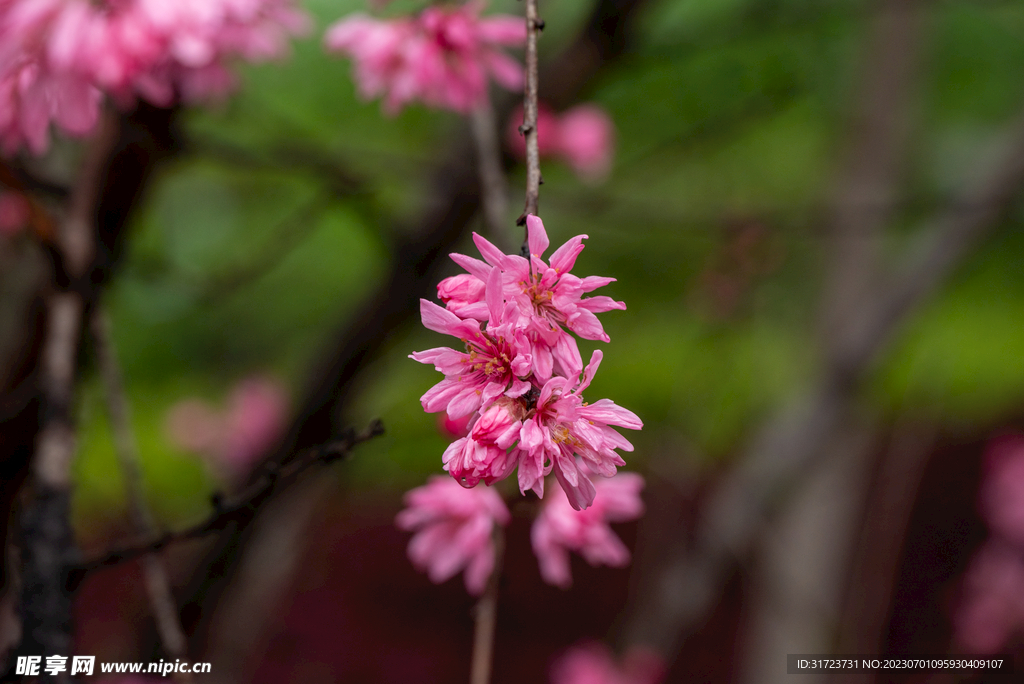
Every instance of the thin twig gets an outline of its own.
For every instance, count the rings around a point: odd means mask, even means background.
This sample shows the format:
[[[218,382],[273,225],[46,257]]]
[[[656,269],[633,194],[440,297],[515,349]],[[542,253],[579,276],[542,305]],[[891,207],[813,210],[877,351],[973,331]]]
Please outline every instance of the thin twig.
[[[224,502],[219,494],[215,494],[212,500],[214,511],[207,519],[177,532],[168,532],[155,539],[144,540],[113,551],[106,552],[98,557],[79,564],[68,573],[67,584],[69,589],[76,587],[88,572],[105,567],[113,566],[160,550],[174,543],[199,538],[216,531],[222,531],[230,527],[241,529],[250,523],[262,505],[278,492],[294,481],[306,470],[317,463],[328,464],[348,456],[353,447],[383,434],[383,424],[375,419],[363,433],[357,434],[351,431],[323,445],[307,449],[298,454],[285,465],[278,467],[274,464],[268,464],[254,483],[230,503]]]
[[[137,445],[131,425],[130,410],[124,386],[123,376],[111,335],[109,318],[103,308],[97,306],[91,318],[91,329],[99,368],[105,388],[107,405],[113,430],[117,455],[123,475],[131,520],[137,534],[150,536],[156,533],[153,517],[145,499],[139,462]],[[159,636],[165,652],[172,658],[188,660],[187,643],[165,568],[158,556],[148,555],[141,559],[147,593]],[[192,673],[176,673],[175,678],[182,682],[193,682]]]
[[[493,535],[495,559],[494,569],[489,579],[485,592],[478,601],[474,610],[474,618],[475,622],[470,684],[489,684],[491,676],[498,606],[498,590],[503,561],[505,541],[503,527],[495,525]]]
[[[484,101],[472,113],[470,117],[471,127],[477,152],[481,200],[486,224],[492,240],[500,243],[504,242],[504,223],[508,208],[508,198],[504,174],[502,168],[500,144],[495,113],[489,96],[485,93]]]
[[[525,135],[527,171],[527,178],[525,212],[517,224],[525,225],[526,215],[538,215],[539,189],[541,181],[538,140],[538,66],[537,41],[544,24],[539,18],[537,0],[526,0],[526,16],[527,38],[525,57],[526,69],[524,100],[524,121],[520,130]]]

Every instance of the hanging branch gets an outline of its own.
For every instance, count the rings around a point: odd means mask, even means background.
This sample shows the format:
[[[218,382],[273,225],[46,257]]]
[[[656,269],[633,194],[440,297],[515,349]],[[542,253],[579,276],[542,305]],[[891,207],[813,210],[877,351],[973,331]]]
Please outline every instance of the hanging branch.
[[[230,527],[239,530],[247,526],[255,517],[260,507],[293,482],[314,464],[328,464],[347,457],[355,446],[384,434],[384,426],[378,419],[360,434],[350,430],[338,438],[320,446],[307,449],[299,453],[285,465],[268,464],[257,477],[255,482],[231,502],[225,502],[219,492],[212,497],[213,513],[205,520],[177,532],[168,532],[157,538],[143,541],[109,552],[71,568],[68,572],[66,582],[68,589],[73,591],[88,573],[101,568],[113,566],[160,550],[174,543],[201,538],[211,533],[225,530]]]
[[[494,642],[496,630],[498,596],[499,584],[504,555],[505,540],[503,527],[494,525],[493,540],[495,557],[494,568],[484,593],[478,601],[474,609],[474,639],[471,669],[471,684],[488,684],[492,667]]]
[[[526,0],[526,14],[527,38],[525,59],[526,67],[524,102],[524,121],[519,131],[525,136],[527,171],[526,198],[524,214],[517,220],[517,225],[525,225],[527,215],[538,215],[539,189],[541,182],[537,126],[538,112],[538,67],[537,44],[539,33],[544,28],[544,22],[539,19],[537,0]]]
[[[105,311],[98,306],[93,313],[90,323],[99,368],[105,388],[107,405],[115,440],[116,451],[124,479],[130,515],[135,532],[141,536],[152,536],[156,532],[153,517],[144,497],[137,445],[131,426],[129,405],[124,387],[123,376],[117,357],[110,331],[110,323]],[[165,567],[157,556],[150,554],[141,559],[147,594],[162,645],[169,658],[188,660],[187,644]],[[175,678],[183,682],[193,682],[191,673],[175,673]]]
[[[503,171],[496,115],[489,96],[486,92],[483,101],[472,113],[470,117],[471,128],[477,152],[480,194],[484,217],[490,236],[494,241],[503,242],[504,223],[508,208],[507,190]]]

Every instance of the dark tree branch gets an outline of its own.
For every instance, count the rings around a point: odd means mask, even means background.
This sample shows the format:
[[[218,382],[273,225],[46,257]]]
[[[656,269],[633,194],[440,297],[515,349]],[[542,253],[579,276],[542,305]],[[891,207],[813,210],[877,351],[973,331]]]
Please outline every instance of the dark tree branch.
[[[22,557],[20,610],[23,638],[18,650],[22,653],[69,654],[72,638],[71,597],[61,584],[63,566],[75,553],[74,535],[70,523],[71,470],[76,448],[76,434],[72,413],[79,342],[85,317],[86,301],[80,289],[55,290],[47,297],[47,325],[40,366],[40,376],[44,413],[31,466],[31,496],[21,518],[20,536]],[[69,279],[76,283],[86,276],[94,255],[96,226],[95,217],[104,168],[117,136],[117,120],[108,112],[102,119],[91,142],[70,200],[69,209],[56,237],[56,246]],[[65,681],[68,677],[44,675],[43,681]]]
[[[149,536],[155,533],[154,518],[145,498],[139,461],[137,442],[131,424],[130,408],[124,385],[123,375],[110,330],[110,321],[102,307],[96,306],[90,320],[94,350],[105,389],[105,396],[118,458],[124,480],[130,516],[136,533]],[[155,554],[142,558],[142,567],[149,603],[165,653],[170,658],[188,660],[187,644],[171,589],[170,581],[162,561]],[[176,678],[185,683],[194,681],[190,673],[176,673]]]
[[[123,563],[145,555],[157,552],[172,544],[204,537],[212,533],[230,529],[238,531],[244,530],[253,520],[261,507],[274,496],[295,482],[306,470],[317,464],[325,465],[348,457],[355,446],[384,434],[383,424],[377,420],[361,433],[351,431],[320,446],[305,449],[281,468],[271,463],[261,469],[256,481],[228,503],[218,494],[214,496],[212,502],[214,510],[208,518],[177,532],[168,532],[156,538],[134,542],[122,548],[106,552],[90,560],[75,564],[67,573],[67,586],[72,592],[89,572]]]
[[[84,321],[103,284],[108,281],[116,265],[124,238],[124,229],[156,164],[173,151],[172,123],[175,110],[161,110],[141,103],[134,112],[107,121],[70,197],[60,235],[55,228],[51,235],[34,224],[36,234],[51,243],[52,271],[29,297],[45,301],[46,311],[25,308],[31,318],[23,324],[27,332],[16,355],[24,360],[15,385],[1,387],[0,405],[11,406],[0,421],[0,460],[5,474],[0,507],[0,521],[7,524],[21,481],[27,476],[29,455],[35,451],[33,496],[20,521],[25,572],[21,574],[24,632],[18,652],[28,654],[68,652],[56,644],[66,642],[70,631],[70,600],[63,588],[62,573],[73,543],[68,522],[67,466],[75,444],[70,414],[77,356]],[[6,542],[6,526],[1,531]]]

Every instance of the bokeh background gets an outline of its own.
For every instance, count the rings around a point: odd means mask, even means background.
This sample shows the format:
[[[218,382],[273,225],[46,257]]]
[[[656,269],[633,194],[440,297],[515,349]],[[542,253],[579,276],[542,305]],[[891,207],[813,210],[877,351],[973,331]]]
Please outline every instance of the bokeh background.
[[[552,75],[540,90],[556,108],[595,102],[614,120],[616,145],[611,174],[601,182],[583,181],[558,161],[544,161],[541,212],[554,245],[582,232],[590,236],[575,271],[616,277],[607,293],[629,306],[601,317],[612,340],[590,394],[612,398],[644,419],[628,468],[646,475],[647,516],[617,529],[635,554],[629,569],[592,568],[574,558],[574,587],[566,592],[543,584],[529,548],[529,517],[519,513],[512,524],[499,609],[494,682],[547,682],[550,663],[581,639],[625,648],[654,633],[671,682],[783,682],[786,653],[940,654],[978,652],[971,630],[996,630],[982,648],[1024,657],[1024,618],[1012,563],[971,585],[972,558],[999,537],[985,506],[986,482],[1004,476],[1009,506],[1024,490],[994,465],[992,439],[1024,429],[1024,213],[1009,191],[948,267],[913,271],[918,247],[940,232],[966,187],[986,187],[989,160],[1014,150],[1011,132],[1024,102],[1024,4],[1005,0],[893,3],[852,0],[652,0],[604,4],[628,19],[596,63],[572,52],[595,7],[591,0],[542,0],[541,56]],[[472,164],[465,123],[455,114],[411,106],[392,118],[356,96],[348,61],[322,52],[322,28],[363,3],[307,0],[318,28],[282,63],[241,67],[241,90],[215,107],[180,112],[177,153],[158,167],[132,220],[119,268],[104,296],[131,403],[148,499],[162,528],[178,528],[208,515],[211,493],[237,488],[249,467],[293,435],[355,329],[378,335],[341,386],[328,391],[327,425],[360,427],[379,417],[388,431],[343,462],[308,476],[263,511],[242,537],[183,544],[165,553],[196,659],[213,662],[212,682],[459,682],[467,679],[473,604],[459,578],[435,587],[404,557],[408,536],[392,526],[403,493],[439,471],[448,435],[417,400],[439,378],[407,354],[447,342],[420,326],[413,306],[397,312],[381,300],[407,247],[425,239],[439,200],[460,209],[458,194],[443,191],[453,156]],[[124,490],[96,372],[86,367],[77,412],[81,432],[73,516],[83,549],[102,550],[128,534]],[[155,660],[160,652],[136,565],[129,564],[88,578],[75,601],[81,651],[109,660]],[[171,417],[187,401],[225,422],[248,386],[268,428],[239,461],[228,462],[175,440]],[[890,275],[931,273],[936,281],[903,309],[862,360],[844,358],[845,341],[861,339],[860,316],[895,292]],[[450,229],[440,250],[423,249],[419,263],[435,280],[459,272],[446,252],[474,253],[469,232],[486,230],[476,215]],[[491,238],[514,250],[525,170],[509,155],[510,231]],[[1000,607],[961,627],[972,596],[999,585]],[[962,681],[919,672],[860,678],[864,682]],[[686,572],[686,558],[713,558],[699,587]],[[560,90],[558,77],[578,65],[586,82]],[[796,447],[765,448],[782,429]],[[515,2],[491,2],[489,10],[519,13]],[[760,503],[728,513],[735,500]],[[966,681],[1012,681],[979,674]]]

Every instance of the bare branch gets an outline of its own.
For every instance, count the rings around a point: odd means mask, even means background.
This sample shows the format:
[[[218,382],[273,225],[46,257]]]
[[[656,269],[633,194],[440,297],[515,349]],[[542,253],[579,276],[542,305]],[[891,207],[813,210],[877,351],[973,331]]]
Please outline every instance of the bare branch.
[[[519,225],[525,225],[525,215],[538,215],[539,189],[541,182],[538,140],[538,66],[537,41],[544,24],[539,18],[537,0],[526,0],[526,14],[527,40],[525,57],[526,65],[526,73],[524,99],[524,121],[520,129],[525,137],[527,170],[526,198],[524,214],[519,221]]]
[[[502,164],[498,125],[493,106],[489,96],[485,96],[484,102],[471,113],[470,122],[477,152],[478,170],[480,181],[482,207],[485,220],[491,239],[499,244],[506,242],[505,219],[508,209],[507,189]]]
[[[124,480],[130,514],[135,531],[139,535],[151,536],[156,532],[152,514],[145,500],[136,442],[131,425],[129,404],[124,387],[123,377],[110,331],[110,321],[104,310],[98,306],[93,312],[90,322],[99,369],[105,386],[107,404],[115,440],[116,451]],[[187,644],[165,567],[156,555],[147,555],[141,559],[148,599],[162,644],[169,657],[188,660]],[[184,682],[194,681],[190,673],[174,673],[177,680]]]
[[[351,431],[323,445],[304,450],[283,466],[268,464],[254,483],[230,502],[225,502],[218,493],[212,500],[214,511],[207,519],[177,532],[168,532],[155,539],[143,540],[76,565],[69,570],[67,581],[68,588],[73,590],[89,572],[106,567],[110,567],[138,557],[156,552],[174,543],[201,538],[211,533],[230,529],[240,530],[249,525],[262,505],[293,482],[314,464],[329,464],[349,456],[353,447],[383,434],[385,429],[379,420],[373,422],[366,430],[357,434]]]

